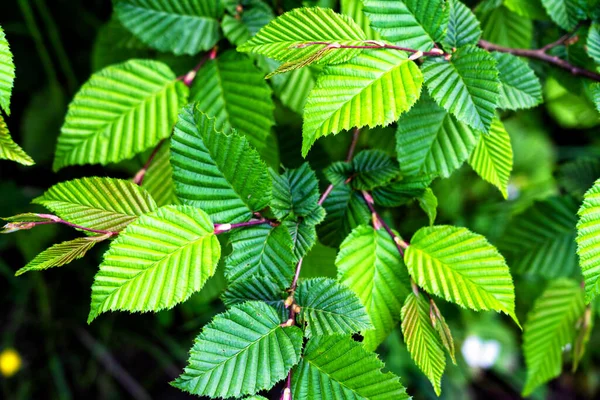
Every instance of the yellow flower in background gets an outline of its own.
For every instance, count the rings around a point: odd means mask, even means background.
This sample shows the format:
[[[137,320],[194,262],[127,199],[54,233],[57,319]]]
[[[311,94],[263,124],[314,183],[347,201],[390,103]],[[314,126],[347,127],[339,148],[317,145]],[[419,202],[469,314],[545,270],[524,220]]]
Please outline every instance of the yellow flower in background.
[[[10,377],[14,375],[20,368],[22,363],[21,358],[19,354],[16,350],[11,348],[8,348],[3,350],[0,354],[0,373],[5,377]]]

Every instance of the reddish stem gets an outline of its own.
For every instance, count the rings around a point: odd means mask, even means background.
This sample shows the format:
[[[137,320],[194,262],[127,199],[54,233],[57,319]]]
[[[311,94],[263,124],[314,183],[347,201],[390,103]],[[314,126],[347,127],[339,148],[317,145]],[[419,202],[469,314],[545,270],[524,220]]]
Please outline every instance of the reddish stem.
[[[392,239],[398,250],[401,256],[404,257],[404,251],[408,246],[408,244],[395,234],[389,226],[383,219],[379,214],[374,207],[374,202],[370,194],[366,191],[362,191],[362,194],[365,201],[372,214],[374,220],[383,227]]]
[[[148,170],[155,157],[165,141],[163,138],[157,145],[144,165],[136,174],[133,179],[133,183],[138,184],[136,185],[141,186]]]
[[[233,229],[245,227],[258,225],[265,224],[271,224],[272,226],[276,226],[276,222],[267,219],[261,218],[263,219],[256,219],[245,222],[240,223],[228,224],[229,223],[221,224],[214,224],[214,233],[217,234],[227,232]]]

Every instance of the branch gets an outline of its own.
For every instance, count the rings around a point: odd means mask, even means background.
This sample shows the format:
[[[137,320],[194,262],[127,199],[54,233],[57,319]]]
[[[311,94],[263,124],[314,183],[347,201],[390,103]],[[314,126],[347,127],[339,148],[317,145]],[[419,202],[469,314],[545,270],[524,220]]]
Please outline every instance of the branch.
[[[100,230],[88,228],[86,227],[71,223],[51,214],[33,214],[39,218],[47,219],[44,221],[32,221],[10,222],[3,226],[1,233],[10,233],[21,230],[29,230],[36,226],[58,223],[77,229],[94,233],[105,235],[108,237],[117,236],[119,233],[115,231]]]
[[[162,139],[154,149],[150,156],[144,165],[136,174],[133,179],[133,183],[138,184],[136,185],[141,186],[145,177],[145,175],[149,168],[152,162],[165,141],[165,139]]]
[[[478,46],[486,50],[507,53],[517,56],[540,60],[565,70],[576,76],[582,76],[595,81],[600,81],[600,74],[576,66],[558,57],[546,53],[547,50],[562,44],[566,42],[571,37],[570,34],[567,38],[564,37],[539,49],[518,49],[505,47],[482,40],[479,41]]]
[[[412,53],[411,59],[415,59],[422,56],[437,57],[444,56],[448,58],[449,54],[438,48],[434,48],[430,51],[422,51],[390,44],[373,40],[364,41],[365,45],[345,45],[333,42],[317,41],[302,43],[293,47],[298,48],[305,48],[310,46],[319,45],[325,46],[330,49],[390,49],[408,52],[408,53]]]
[[[214,224],[214,234],[220,234],[229,231],[233,229],[245,227],[258,225],[265,224],[269,224],[272,226],[278,226],[278,222],[274,221],[264,218],[259,218],[261,219],[256,219],[245,222],[240,223],[236,223],[230,224],[231,223],[218,224]]]

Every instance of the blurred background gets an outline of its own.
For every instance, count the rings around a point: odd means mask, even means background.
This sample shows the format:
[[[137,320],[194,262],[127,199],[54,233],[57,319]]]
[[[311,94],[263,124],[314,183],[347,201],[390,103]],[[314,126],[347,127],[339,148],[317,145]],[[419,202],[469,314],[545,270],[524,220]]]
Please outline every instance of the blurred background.
[[[78,236],[67,227],[51,225],[0,237],[0,399],[180,399],[193,398],[169,386],[168,382],[180,374],[195,336],[210,319],[225,308],[218,297],[226,281],[218,273],[201,292],[173,310],[152,314],[106,313],[87,326],[91,283],[107,244],[98,245],[85,258],[61,268],[14,277],[14,272],[50,245]],[[32,168],[0,160],[0,217],[42,209],[28,203],[55,183],[83,176],[109,176],[130,179],[147,158],[147,154],[118,165],[71,167],[54,174],[51,168],[54,148],[70,99],[92,72],[130,57],[151,57],[166,61],[178,75],[186,72],[198,61],[191,57],[176,58],[144,49],[123,53],[103,31],[111,16],[111,3],[107,0],[2,0],[0,22],[12,47],[17,72],[10,116],[5,120],[16,142],[37,162]],[[600,175],[599,115],[585,95],[586,85],[566,74],[533,63],[537,72],[546,79],[544,92],[547,103],[531,111],[502,115],[514,147],[514,168],[507,202],[497,190],[483,181],[466,165],[449,179],[435,181],[433,189],[439,200],[438,222],[466,226],[500,245],[515,216],[550,195],[579,202],[582,195]],[[518,399],[525,377],[521,347],[521,331],[507,318],[496,314],[467,312],[437,300],[456,338],[458,366],[449,366],[443,380],[443,398],[454,399],[478,398],[499,399]],[[574,374],[567,373],[535,393],[534,398],[568,399],[598,398],[600,378],[600,332],[594,331],[580,369]],[[398,328],[378,350],[389,369],[400,375],[410,394],[418,399],[436,398],[430,384],[410,359]],[[301,117],[279,105],[276,111],[278,136],[282,163],[290,168],[300,164]],[[515,269],[518,319],[522,320],[545,285],[547,274]],[[321,141],[309,157],[315,169],[344,158],[350,133],[341,133]],[[410,239],[412,233],[429,222],[416,203],[383,215],[400,232]],[[335,275],[335,249],[318,244],[307,257],[302,276]],[[394,149],[394,127],[363,132],[359,146]],[[520,38],[500,37],[497,31],[485,31],[485,19],[502,18],[506,11],[499,1],[487,3],[480,13],[486,38],[499,43]],[[574,44],[567,55],[576,61],[579,53]],[[565,259],[576,262],[574,249],[567,249]],[[556,231],[568,241],[575,231]],[[534,22],[543,29],[556,29],[542,21]],[[578,279],[577,270],[561,273]],[[267,395],[278,399],[277,388]],[[525,38],[535,44],[536,36]]]

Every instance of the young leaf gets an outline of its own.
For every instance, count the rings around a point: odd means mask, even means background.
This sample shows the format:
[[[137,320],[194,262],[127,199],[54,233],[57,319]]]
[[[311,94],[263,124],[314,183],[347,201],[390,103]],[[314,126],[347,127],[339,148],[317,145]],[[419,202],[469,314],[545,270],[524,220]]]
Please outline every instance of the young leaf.
[[[533,23],[530,19],[522,17],[514,13],[504,6],[501,6],[487,12],[483,12],[480,18],[483,29],[482,38],[493,43],[508,47],[519,48],[530,48],[533,36]]]
[[[314,336],[338,334],[352,334],[358,332],[363,332],[373,328],[366,310],[354,292],[347,287],[338,283],[334,279],[322,278],[318,278],[303,281],[297,286],[296,301],[301,308],[299,319],[308,323],[304,333],[309,338]]]
[[[335,185],[344,184],[349,178],[352,187],[358,190],[370,190],[388,183],[399,175],[399,171],[397,163],[391,157],[381,150],[365,150],[358,153],[350,163],[336,162],[324,171],[327,178]]]
[[[444,347],[449,353],[454,364],[456,365],[455,353],[454,340],[451,332],[449,327],[439,309],[435,303],[433,299],[430,299],[430,316],[431,322],[434,328],[437,332],[440,338],[441,342]]]
[[[594,60],[598,64],[600,64],[600,22],[594,22],[590,27],[587,38],[587,52]]]
[[[326,67],[308,98],[304,113],[302,154],[304,158],[316,140],[320,137],[357,127],[387,125],[397,120],[399,115],[411,108],[419,97],[423,78],[421,73],[413,61],[410,61],[405,53],[391,50],[378,50],[366,52],[344,64]],[[374,103],[378,98],[382,103]],[[390,102],[382,100],[390,98]]]
[[[577,216],[576,218],[577,204],[574,199],[569,196],[563,197],[553,197],[540,202],[536,202],[522,213],[512,218],[507,227],[499,244],[500,249],[508,256],[511,267],[515,272],[541,276],[547,278],[554,278],[562,276],[573,277],[577,270],[576,242],[575,244]]]
[[[449,0],[447,4],[449,8],[449,16],[446,34],[443,40],[444,48],[449,51],[455,48],[459,48],[468,44],[476,45],[482,34],[479,22],[476,17],[468,7],[458,0]]]
[[[34,204],[39,204],[49,209],[63,219],[69,222],[92,229],[111,231],[121,231],[140,216],[155,210],[157,206],[149,193],[130,181],[110,178],[90,177],[63,182],[53,186],[41,196],[33,200]]]
[[[29,166],[35,164],[34,160],[16,143],[13,140],[8,130],[8,128],[1,114],[0,117],[0,159],[5,159],[17,162],[24,165]],[[0,63],[0,78],[1,78],[2,66]],[[1,82],[0,83],[0,90],[2,89]],[[2,54],[0,52],[0,62]]]
[[[317,228],[319,237],[323,244],[337,248],[352,230],[359,225],[369,223],[371,215],[369,210],[360,194],[354,191],[347,185],[339,185],[334,187],[330,194],[324,202],[323,206],[326,212],[326,218]]]
[[[149,192],[156,202],[158,206],[162,206],[172,204],[179,204],[179,201],[175,194],[175,190],[173,176],[173,170],[170,161],[170,149],[168,143],[163,143],[160,150],[158,151],[145,174],[141,187]]]
[[[421,208],[426,214],[428,217],[430,226],[434,224],[437,214],[438,199],[430,188],[426,188],[421,196],[417,197],[417,199]]]
[[[428,96],[424,96],[410,111],[399,119],[398,128],[396,135],[396,149],[401,171],[405,176],[419,176],[419,175],[448,177],[466,161],[478,142],[480,134],[462,122],[457,121],[455,117],[439,106]]]
[[[230,282],[254,276],[263,276],[283,287],[290,282],[294,274],[294,267],[297,261],[294,255],[292,239],[286,225],[280,225],[275,227],[265,224],[234,231],[229,239],[233,248],[231,255],[226,260],[226,267],[225,274]]]
[[[207,50],[214,46],[220,37],[218,20],[223,15],[223,9],[220,2],[211,0],[156,0],[152,1],[140,0],[116,0],[114,8],[117,16],[123,25],[145,43],[160,51],[173,53],[177,55],[187,54],[194,55],[203,50]]]
[[[434,44],[442,41],[449,15],[447,6],[443,0],[432,0],[428,1],[416,0],[364,0],[364,11],[370,20],[372,28],[380,33],[383,38],[402,46],[425,51],[431,50]]]
[[[548,14],[555,23],[565,30],[572,31],[580,20],[586,19],[586,13],[587,5],[585,0],[541,0],[542,3]]]
[[[578,212],[579,219],[577,223],[577,252],[579,256],[581,268],[585,283],[586,302],[591,302],[600,292],[600,262],[598,255],[600,252],[600,238],[598,234],[600,231],[600,179],[585,194],[583,203]]]
[[[432,57],[426,60],[422,67],[425,83],[429,92],[438,104],[451,113],[460,121],[465,123],[476,129],[488,132],[490,128],[499,96],[500,84],[498,78],[497,62],[491,55],[484,50],[471,46],[466,46],[459,49],[452,55],[452,59],[448,61],[441,57]]]
[[[399,319],[403,302],[409,291],[410,281],[403,262],[394,243],[384,229],[376,230],[366,225],[361,225],[354,229],[341,245],[336,260],[336,265],[338,269],[338,280],[355,292],[368,312],[375,330],[364,332],[364,343],[365,348],[374,350],[390,333]]]
[[[15,77],[15,67],[9,45],[2,27],[0,25],[0,108],[8,115],[10,115],[10,100]]]
[[[247,56],[231,51],[222,54],[216,59],[207,61],[197,74],[190,90],[190,102],[196,102],[196,109],[215,119],[216,130],[228,134],[234,129],[241,135],[245,136],[249,142],[263,157],[271,165],[279,165],[279,160],[277,146],[270,130],[275,123],[273,115],[274,107],[271,90],[265,81],[262,72],[258,70]]]
[[[349,336],[334,335],[314,337],[308,341],[303,356],[292,377],[292,391],[295,399],[323,399],[334,400],[357,399],[386,399],[405,400],[409,399],[398,377],[389,372],[382,372],[384,365],[378,358],[376,354],[368,351],[361,344],[354,341]]]
[[[207,212],[215,222],[232,223],[250,220],[253,212],[261,210],[269,204],[272,195],[271,182],[267,169],[257,152],[250,146],[247,139],[234,133],[227,135],[215,130],[216,119],[211,119],[190,105],[181,110],[171,143],[171,161],[177,197],[185,203],[201,208]]]
[[[90,80],[83,85],[72,101],[58,140],[53,169],[57,170],[65,166],[97,163],[104,164],[125,160],[155,145],[161,140],[169,136],[176,120],[179,109],[186,101],[188,89],[180,82],[175,80],[175,76],[168,66],[160,62],[147,60],[131,60],[121,64],[110,66],[91,76]]]
[[[424,195],[425,191],[429,186],[433,180],[432,176],[422,175],[418,176],[402,177],[400,180],[393,182],[389,185],[376,188],[372,191],[372,196],[376,204],[386,207],[397,207],[405,204],[415,198],[418,198]]]
[[[92,300],[88,323],[92,321],[101,313],[111,310],[138,311],[144,312],[168,309],[184,301],[192,294],[200,290],[208,278],[214,274],[221,252],[220,245],[214,233],[214,227],[208,215],[199,209],[188,206],[166,206],[142,216],[122,231],[105,254],[92,286]]]
[[[429,292],[440,296],[461,306],[475,310],[491,310],[502,311],[510,316],[518,323],[514,308],[514,288],[511,275],[503,257],[483,236],[471,232],[465,228],[449,226],[434,226],[419,229],[414,235],[404,257],[410,274],[417,284]]]
[[[273,198],[270,205],[272,211],[279,220],[283,220],[289,217],[295,219],[298,217],[305,217],[314,212],[315,208],[319,207],[317,203],[320,197],[318,185],[318,181],[314,172],[310,167],[308,163],[304,163],[297,169],[286,169],[283,174],[279,175],[271,170],[271,176],[273,184]]]
[[[565,345],[572,344],[575,338],[576,326],[577,321],[583,314],[585,307],[583,291],[577,282],[565,279],[559,279],[550,282],[543,294],[537,299],[532,310],[529,314],[524,328],[523,345],[523,350],[527,367],[527,379],[522,393],[523,397],[530,395],[534,389],[559,375],[562,369],[562,352]]]
[[[278,70],[283,72],[309,65],[314,62],[321,64],[335,64],[344,62],[360,54],[361,49],[337,49],[326,44],[310,44],[314,42],[334,43],[342,45],[361,45],[366,38],[365,34],[355,22],[347,16],[338,14],[329,9],[317,7],[298,8],[288,12],[277,18],[264,27],[251,39],[238,47],[238,51],[258,53],[285,63]]]
[[[503,109],[514,110],[531,108],[541,103],[543,99],[542,96],[541,84],[532,69],[522,60],[510,54],[506,53],[493,52],[491,54],[498,62],[499,79],[501,83],[498,103],[498,107]]]
[[[226,398],[249,394],[254,394],[261,390],[269,389],[277,382],[285,377],[291,367],[298,363],[302,347],[302,331],[296,326],[282,328],[278,313],[271,307],[261,302],[253,301],[232,307],[229,311],[218,315],[207,325],[196,339],[191,351],[187,366],[181,376],[171,383],[174,387],[195,395]]]
[[[50,268],[62,266],[82,257],[98,242],[107,239],[107,235],[101,236],[84,237],[56,244],[39,254],[24,267],[15,272],[15,277],[30,271],[40,271]]]
[[[479,141],[469,159],[469,163],[478,174],[485,180],[489,182],[498,188],[506,200],[508,197],[508,190],[507,188],[513,163],[513,155],[510,137],[506,131],[502,122],[497,118],[493,121],[489,134],[485,135],[480,135]]]
[[[294,255],[298,260],[307,254],[317,242],[317,235],[315,225],[319,223],[324,219],[325,213],[324,209],[320,205],[315,214],[319,213],[320,217],[318,219],[310,217],[305,219],[299,219],[298,221],[288,220],[284,221],[283,223],[288,229],[292,238]]]
[[[445,353],[437,333],[433,326],[430,316],[430,305],[423,295],[417,295],[410,293],[405,300],[401,315],[402,321],[401,326],[407,348],[416,364],[427,377],[433,386],[436,394],[440,397],[441,391],[441,380],[446,364],[446,360]]]

